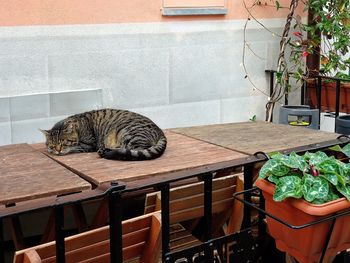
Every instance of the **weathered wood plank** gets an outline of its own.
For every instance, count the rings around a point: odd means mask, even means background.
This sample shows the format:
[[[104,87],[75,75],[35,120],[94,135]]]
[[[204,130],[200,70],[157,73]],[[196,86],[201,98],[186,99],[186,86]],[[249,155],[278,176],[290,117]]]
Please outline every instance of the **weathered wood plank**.
[[[81,178],[27,144],[19,144],[15,145],[0,146],[0,204],[8,204],[35,199],[42,197],[72,193],[91,188],[91,184]]]
[[[196,168],[202,168],[203,172],[208,165],[247,157],[246,155],[195,139],[168,131],[165,132],[168,140],[168,145],[166,151],[161,157],[154,160],[144,161],[126,161],[108,160],[100,158],[95,152],[89,153],[70,154],[65,156],[56,156],[50,155],[50,157],[67,167],[68,167],[87,180],[97,185],[115,180],[122,181],[134,186],[145,182],[153,182],[171,178],[173,172],[183,171],[183,175]],[[45,152],[44,145],[36,145],[35,147]]]
[[[247,122],[211,125],[183,128],[171,129],[171,131],[208,142],[231,149],[247,154],[253,154],[258,151],[262,151],[267,153],[276,151],[280,151],[298,147],[332,140],[336,139],[339,134],[314,130],[308,128],[276,124],[268,122],[256,121],[258,122]]]

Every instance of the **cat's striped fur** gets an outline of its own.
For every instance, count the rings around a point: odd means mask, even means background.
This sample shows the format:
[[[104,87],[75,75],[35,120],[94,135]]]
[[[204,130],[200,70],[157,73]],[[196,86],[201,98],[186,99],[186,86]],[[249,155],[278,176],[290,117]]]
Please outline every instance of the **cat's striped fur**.
[[[42,130],[46,137],[46,143],[48,152],[56,155],[64,155],[69,153],[97,151],[100,156],[107,159],[130,160],[147,160],[156,158],[162,155],[166,148],[167,140],[162,130],[152,121],[148,118],[139,114],[127,110],[107,109],[95,110],[71,116],[55,124],[51,130]]]

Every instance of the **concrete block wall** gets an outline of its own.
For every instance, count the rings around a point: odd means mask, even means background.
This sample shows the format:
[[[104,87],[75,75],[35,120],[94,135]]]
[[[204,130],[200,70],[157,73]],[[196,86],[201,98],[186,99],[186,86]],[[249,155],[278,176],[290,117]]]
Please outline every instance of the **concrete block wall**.
[[[102,108],[102,89],[88,90],[70,92],[46,93],[29,95],[15,96],[0,98],[0,145],[15,143],[31,143],[43,141],[44,137],[38,129],[48,129],[58,121],[76,112],[85,111],[91,109]]]
[[[268,97],[254,89],[246,79],[242,66],[243,32],[244,21],[212,21],[191,22],[60,26],[4,27],[0,28],[0,145],[15,143],[31,143],[43,141],[39,128],[48,129],[56,122],[69,115],[87,110],[108,107],[130,109],[150,117],[163,128],[178,127],[229,122],[248,121],[254,114],[260,119],[264,119],[264,106]],[[279,38],[272,35],[251,22],[247,31],[247,40],[250,46],[263,60],[256,57],[248,51],[246,55],[246,64],[252,78],[261,90],[268,92],[268,82],[264,70],[274,66],[278,49]],[[277,19],[262,21],[274,31],[280,32],[284,21]]]

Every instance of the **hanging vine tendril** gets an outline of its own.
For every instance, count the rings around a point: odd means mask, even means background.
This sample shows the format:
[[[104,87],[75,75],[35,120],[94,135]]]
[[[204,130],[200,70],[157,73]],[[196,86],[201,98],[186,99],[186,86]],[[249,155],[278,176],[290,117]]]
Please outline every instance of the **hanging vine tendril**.
[[[268,97],[268,101],[266,105],[266,114],[265,121],[272,121],[272,114],[274,109],[275,103],[281,99],[285,93],[288,93],[289,85],[289,74],[285,55],[285,51],[288,44],[289,38],[288,38],[292,21],[294,18],[294,14],[300,0],[292,0],[290,4],[289,11],[287,16],[286,21],[282,35],[279,35],[272,31],[257,20],[252,13],[252,8],[257,5],[262,4],[259,0],[250,7],[246,6],[245,0],[243,0],[244,6],[248,14],[248,18],[245,24],[244,29],[244,40],[242,60],[242,65],[245,72],[246,73],[245,77],[252,85],[254,90],[257,90],[264,94]],[[245,57],[246,47],[250,50],[249,46],[246,40],[246,31],[247,25],[250,20],[254,20],[256,22],[273,35],[281,38],[279,54],[277,64],[277,72],[276,76],[277,81],[275,82],[274,87],[272,94],[268,94],[256,86],[248,73],[245,63]]]
[[[286,92],[288,92],[289,74],[285,54],[285,50],[288,43],[288,37],[290,30],[292,19],[293,21],[294,14],[300,0],[292,0],[290,6],[290,10],[286,20],[285,26],[282,35],[280,43],[280,48],[278,60],[277,65],[277,79],[275,83],[273,91],[266,105],[266,121],[272,121],[272,115],[275,104],[277,102],[283,97]]]

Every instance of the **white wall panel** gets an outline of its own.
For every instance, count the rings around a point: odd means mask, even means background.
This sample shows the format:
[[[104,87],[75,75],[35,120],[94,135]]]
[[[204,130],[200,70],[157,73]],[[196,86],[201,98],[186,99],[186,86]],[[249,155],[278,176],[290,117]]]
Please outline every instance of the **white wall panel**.
[[[7,126],[1,130],[3,134],[10,134],[11,143],[43,141],[42,137],[37,130],[64,116],[95,108],[108,107],[134,109],[151,117],[163,128],[248,120],[253,114],[261,118],[264,114],[265,96],[256,92],[245,78],[241,64],[243,43],[243,19],[234,21],[212,21],[87,25],[4,27],[0,28],[0,122],[10,123],[10,132]],[[246,39],[255,52],[266,59],[261,60],[248,53],[246,57],[246,64],[255,83],[264,91],[268,90],[266,77],[264,70],[271,65],[278,50],[279,39],[264,31],[253,21],[248,26]],[[284,21],[276,19],[262,21],[270,28],[280,31]],[[0,144],[7,143],[9,139],[3,139]]]

